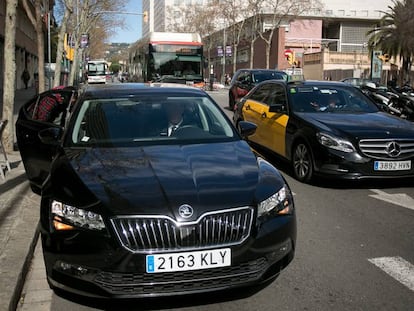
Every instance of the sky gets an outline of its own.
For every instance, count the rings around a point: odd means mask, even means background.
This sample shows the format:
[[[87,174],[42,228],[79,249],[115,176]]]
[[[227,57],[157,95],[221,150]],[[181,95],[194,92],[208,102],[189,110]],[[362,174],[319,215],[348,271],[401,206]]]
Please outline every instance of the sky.
[[[112,43],[131,43],[136,41],[141,38],[142,30],[142,15],[118,14],[117,17],[125,21],[125,29],[118,28],[114,29],[114,35],[108,40]],[[120,11],[131,12],[135,12],[142,13],[142,0],[127,0],[127,5],[124,7],[119,9]]]

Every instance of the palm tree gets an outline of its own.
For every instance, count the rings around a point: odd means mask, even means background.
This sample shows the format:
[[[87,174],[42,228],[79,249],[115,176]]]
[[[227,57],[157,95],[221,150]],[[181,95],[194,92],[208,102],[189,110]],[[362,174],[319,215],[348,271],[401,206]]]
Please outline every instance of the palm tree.
[[[414,37],[412,33],[412,30],[414,26],[414,0],[393,0],[393,6],[388,6],[389,12],[380,11],[383,15],[378,24],[374,29],[368,31],[367,35],[370,36],[368,43],[370,50],[378,49],[392,57],[402,59],[402,65],[398,81],[400,86],[405,82],[410,80],[410,75],[412,60],[414,52]]]

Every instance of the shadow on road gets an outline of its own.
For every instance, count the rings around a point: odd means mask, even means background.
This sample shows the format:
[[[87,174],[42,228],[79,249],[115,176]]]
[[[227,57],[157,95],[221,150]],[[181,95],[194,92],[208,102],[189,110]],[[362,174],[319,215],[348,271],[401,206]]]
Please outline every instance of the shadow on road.
[[[201,306],[237,300],[244,299],[252,296],[266,287],[270,285],[273,281],[271,281],[259,286],[235,290],[231,290],[220,292],[210,292],[202,294],[178,296],[163,298],[128,299],[118,300],[87,298],[78,296],[64,292],[56,291],[55,294],[64,299],[72,301],[79,304],[94,308],[111,311],[127,310],[131,311],[164,310],[168,310],[176,308],[184,308]]]

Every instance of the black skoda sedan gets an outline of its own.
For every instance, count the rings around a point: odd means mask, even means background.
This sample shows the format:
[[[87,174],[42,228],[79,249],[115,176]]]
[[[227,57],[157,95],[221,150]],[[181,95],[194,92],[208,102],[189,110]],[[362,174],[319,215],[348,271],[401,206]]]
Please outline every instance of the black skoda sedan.
[[[296,235],[296,219],[292,193],[286,181],[276,168],[253,152],[243,138],[255,132],[255,125],[248,122],[240,122],[240,135],[220,108],[207,93],[196,88],[158,84],[131,84],[89,86],[80,91],[76,100],[71,100],[75,94],[57,90],[47,93],[61,99],[52,105],[43,93],[22,107],[16,126],[18,145],[32,190],[41,195],[41,240],[49,285],[53,288],[92,297],[125,298],[166,296],[225,290],[272,281],[294,258]],[[56,113],[48,113],[48,118],[39,119],[37,111],[41,110],[44,116],[47,109],[56,109]]]

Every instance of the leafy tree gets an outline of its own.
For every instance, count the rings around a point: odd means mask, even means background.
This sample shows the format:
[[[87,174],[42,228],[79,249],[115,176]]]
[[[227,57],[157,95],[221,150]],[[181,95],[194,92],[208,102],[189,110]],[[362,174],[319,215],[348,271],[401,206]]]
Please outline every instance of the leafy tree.
[[[321,8],[322,4],[319,0],[257,0],[257,4],[260,8],[261,14],[259,15],[259,19],[256,24],[259,28],[257,32],[262,40],[265,42],[266,48],[266,68],[269,68],[270,56],[270,51],[273,41],[274,32],[282,25],[291,21],[303,14],[312,10]]]
[[[258,38],[260,38],[261,24],[261,8],[260,10],[261,1],[253,0],[248,0],[248,4],[251,9],[253,15],[248,24],[249,35],[247,37],[250,43],[250,68],[254,68],[254,49],[255,43]]]
[[[58,38],[58,42],[56,56],[56,63],[54,79],[54,87],[58,86],[60,83],[61,68],[61,64],[63,57],[64,40],[67,28],[67,25],[70,18],[74,11],[73,0],[62,0],[65,10],[64,8],[64,13],[63,18],[61,24],[59,28]]]
[[[115,74],[119,72],[121,68],[121,66],[117,60],[116,62],[112,62],[110,67],[109,70]]]
[[[107,46],[107,40],[111,34],[112,30],[116,27],[125,27],[124,19],[118,17],[117,15],[122,14],[118,9],[126,4],[126,0],[77,0],[75,6],[73,0],[62,0],[60,5],[62,18],[61,21],[61,29],[59,37],[59,43],[62,47],[62,52],[58,53],[56,63],[61,63],[63,52],[63,43],[65,31],[71,33],[74,44],[74,58],[69,75],[68,84],[71,85],[75,82],[75,77],[79,72],[80,61],[84,59],[86,56],[94,58],[104,58],[104,53]],[[80,39],[83,34],[89,34],[89,46],[85,49],[80,47]],[[64,32],[62,28],[66,28]],[[60,75],[60,72],[56,74]]]
[[[412,34],[412,30],[414,27],[414,0],[393,0],[393,5],[388,6],[389,11],[380,11],[383,15],[378,24],[378,25],[368,32],[367,35],[370,36],[368,43],[370,50],[379,49],[385,54],[389,54],[391,58],[394,58],[402,60],[402,65],[397,83],[401,86],[406,82],[410,80],[410,74],[414,51],[414,37]]]
[[[203,40],[203,44],[208,53],[207,58],[210,62],[211,57],[210,53],[215,43],[209,36],[220,28],[219,18],[222,16],[218,13],[221,9],[220,5],[215,1],[211,1],[202,6],[198,5],[187,5],[180,9],[180,15],[176,14],[178,9],[170,5],[166,11],[166,24],[171,26],[165,30],[167,31],[178,32],[194,32],[199,33]],[[210,64],[208,64],[208,68],[210,68]]]

